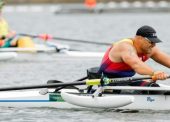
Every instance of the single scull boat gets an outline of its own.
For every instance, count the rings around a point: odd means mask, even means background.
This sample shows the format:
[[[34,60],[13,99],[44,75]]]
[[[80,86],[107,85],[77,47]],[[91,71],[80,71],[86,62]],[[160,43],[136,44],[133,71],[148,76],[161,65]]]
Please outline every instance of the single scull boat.
[[[48,92],[43,93],[41,92],[45,90],[44,89],[40,90],[35,90],[13,91],[1,91],[0,94],[0,106],[11,107],[45,107],[62,108],[66,109],[75,108],[107,108],[120,109],[139,110],[143,109],[160,110],[170,110],[170,94],[167,93],[170,92],[170,86],[160,84],[160,87],[143,87],[121,86],[114,86],[104,87],[104,89],[115,90],[135,90],[139,91],[143,90],[148,92],[144,94],[139,94],[130,92],[120,93],[107,93],[103,92],[102,96],[92,96],[95,94],[86,93],[86,91],[81,91],[81,92],[75,89],[69,89],[65,88],[59,91],[55,92],[55,90],[53,89],[48,89]],[[149,93],[149,91],[160,91],[164,93],[159,93],[155,94]]]

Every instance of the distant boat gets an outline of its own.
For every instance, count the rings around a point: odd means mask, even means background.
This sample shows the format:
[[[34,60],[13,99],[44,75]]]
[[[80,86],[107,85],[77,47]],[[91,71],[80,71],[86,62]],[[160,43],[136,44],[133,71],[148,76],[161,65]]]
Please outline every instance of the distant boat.
[[[17,53],[15,52],[0,52],[0,61],[9,60],[17,57]]]

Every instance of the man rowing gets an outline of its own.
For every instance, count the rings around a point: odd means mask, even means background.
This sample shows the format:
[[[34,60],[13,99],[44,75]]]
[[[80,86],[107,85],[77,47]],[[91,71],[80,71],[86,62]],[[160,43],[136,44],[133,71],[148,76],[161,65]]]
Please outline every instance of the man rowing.
[[[0,0],[0,47],[4,47],[15,46],[16,44],[16,40],[15,42],[14,38],[16,34],[14,31],[10,30],[7,22],[4,18],[2,14],[2,9],[5,4],[5,0]]]
[[[115,77],[131,77],[135,75],[135,73],[137,73],[141,75],[148,75],[153,76],[155,81],[158,80],[164,80],[168,78],[168,74],[162,71],[156,71],[145,63],[144,62],[151,58],[158,63],[159,63],[169,68],[170,68],[170,56],[167,54],[161,51],[156,45],[157,43],[162,42],[157,36],[156,33],[155,29],[149,26],[145,25],[146,26],[143,26],[138,29],[134,38],[127,38],[119,41],[113,44],[106,52],[102,60],[102,61],[101,65],[99,69],[99,73],[103,73],[105,76],[114,78]],[[133,82],[129,85],[136,86],[147,86],[151,83],[147,81],[141,81],[139,82]]]
[[[8,23],[7,22],[3,16],[2,14],[2,10],[5,4],[5,0],[0,0],[0,48],[13,47],[29,47],[33,48],[35,46],[31,38],[29,37],[22,37],[16,38],[16,32],[11,30],[9,27]]]

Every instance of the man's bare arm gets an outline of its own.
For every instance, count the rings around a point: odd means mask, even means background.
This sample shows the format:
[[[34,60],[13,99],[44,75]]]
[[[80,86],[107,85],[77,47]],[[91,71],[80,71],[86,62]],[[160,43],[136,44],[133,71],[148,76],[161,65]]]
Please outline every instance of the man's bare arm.
[[[132,45],[127,44],[123,44],[122,47],[124,47],[120,49],[121,51],[121,57],[123,61],[131,67],[132,67],[133,70],[139,74],[144,75],[153,75],[154,71],[154,70],[142,61],[141,61],[137,55],[136,51]]]
[[[153,48],[153,53],[151,57],[152,59],[161,64],[165,66],[170,68],[170,56],[167,54],[163,52],[156,47]]]

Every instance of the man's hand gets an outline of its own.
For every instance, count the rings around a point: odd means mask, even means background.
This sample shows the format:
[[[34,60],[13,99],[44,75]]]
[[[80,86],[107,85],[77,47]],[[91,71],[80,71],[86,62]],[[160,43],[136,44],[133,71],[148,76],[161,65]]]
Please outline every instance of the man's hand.
[[[16,32],[14,31],[10,31],[6,37],[9,38],[14,37],[16,34]]]
[[[162,71],[155,71],[152,76],[152,78],[154,81],[159,80],[165,80],[170,76],[168,74]]]

